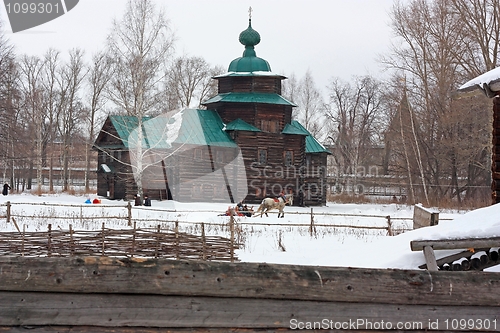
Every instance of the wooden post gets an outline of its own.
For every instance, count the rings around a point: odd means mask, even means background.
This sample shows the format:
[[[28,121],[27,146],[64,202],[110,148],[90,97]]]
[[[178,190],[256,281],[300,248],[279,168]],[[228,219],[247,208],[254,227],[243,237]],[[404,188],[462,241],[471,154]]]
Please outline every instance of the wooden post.
[[[73,233],[72,224],[69,225],[70,239],[70,256],[73,256],[74,254],[74,246],[75,248],[74,244]]]
[[[233,209],[231,209],[230,212],[230,235],[230,261],[233,262],[234,262],[234,247],[235,243],[234,236],[234,218]]]
[[[314,224],[314,219],[313,208],[311,208],[310,217],[310,225],[309,230],[311,238],[312,237],[314,231],[314,235],[316,235],[316,230]]]
[[[394,235],[392,229],[392,224],[390,215],[386,216],[388,227],[388,234],[389,236],[393,236]]]
[[[205,231],[204,224],[202,221],[201,226],[201,230],[202,248],[202,259],[205,260],[207,259],[206,250],[206,244]]]
[[[103,221],[102,226],[102,234],[101,238],[102,244],[101,255],[104,256],[105,254],[105,224]]]
[[[9,201],[7,201],[6,206],[6,215],[7,223],[11,222],[10,221],[11,215],[11,202]]]
[[[175,243],[176,255],[176,259],[180,259],[179,239],[179,231],[178,226],[179,228],[179,222],[177,221],[175,221]]]
[[[134,257],[136,242],[136,222],[134,222],[133,225],[132,244],[131,253],[131,257]]]
[[[132,226],[132,207],[131,202],[129,202],[127,203],[128,217],[128,226]]]
[[[157,225],[157,230],[156,243],[155,254],[155,258],[158,258],[160,253],[160,242],[161,230],[161,226],[159,225]]]
[[[47,242],[48,257],[52,256],[51,255],[51,224],[48,224],[48,244]]]
[[[21,256],[25,257],[24,256],[24,250],[25,236],[25,232],[26,226],[27,225],[23,224],[22,240],[21,251]]]

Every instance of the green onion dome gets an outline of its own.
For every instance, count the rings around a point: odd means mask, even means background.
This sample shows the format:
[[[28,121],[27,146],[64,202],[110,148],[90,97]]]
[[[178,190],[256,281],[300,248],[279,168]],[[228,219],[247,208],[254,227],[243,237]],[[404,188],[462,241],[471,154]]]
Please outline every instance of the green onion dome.
[[[256,56],[254,48],[260,41],[260,35],[257,31],[252,28],[251,23],[251,19],[249,19],[249,24],[248,28],[240,33],[239,38],[240,43],[245,46],[245,50],[242,57],[233,60],[230,64],[228,70],[230,72],[250,72],[263,71],[270,72],[271,70],[269,63],[265,60]]]

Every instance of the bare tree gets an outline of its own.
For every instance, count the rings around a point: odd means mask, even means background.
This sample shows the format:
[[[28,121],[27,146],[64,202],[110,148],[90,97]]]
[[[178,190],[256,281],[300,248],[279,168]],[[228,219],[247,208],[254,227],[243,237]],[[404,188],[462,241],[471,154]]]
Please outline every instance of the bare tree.
[[[466,8],[456,9],[457,1],[445,0],[414,0],[407,2],[396,1],[391,14],[393,29],[401,43],[394,45],[389,56],[382,59],[384,64],[405,79],[395,86],[401,96],[404,90],[409,129],[401,126],[400,130],[411,135],[404,134],[405,146],[413,151],[407,153],[414,165],[404,162],[412,176],[416,178],[427,202],[440,198],[447,194],[461,202],[464,189],[460,184],[466,173],[464,169],[471,165],[470,155],[464,154],[466,147],[475,146],[484,147],[478,137],[473,138],[467,134],[467,128],[460,119],[470,119],[465,108],[460,106],[461,102],[452,99],[453,92],[463,80],[465,72],[473,72],[472,68],[477,68],[477,60],[481,58],[479,40],[492,44],[491,37],[478,38],[477,34],[493,36],[491,32],[476,32],[469,34],[465,24],[464,14],[468,9],[475,8],[482,1],[470,1]],[[494,57],[487,56],[485,62],[493,61]],[[478,11],[476,15],[483,15],[485,11]],[[482,19],[482,22],[496,22]],[[476,24],[478,29],[482,24]],[[482,30],[489,29],[483,26]],[[494,15],[493,11],[488,15]]]
[[[329,87],[330,97],[329,104],[326,110],[326,116],[332,131],[328,138],[333,141],[335,146],[338,177],[343,178],[345,174],[352,174],[356,177],[359,172],[359,167],[367,168],[371,162],[367,153],[368,149],[379,143],[381,139],[379,135],[384,116],[382,87],[380,82],[369,76],[355,78],[355,84],[352,85],[337,78],[333,78]]]
[[[198,91],[199,99],[198,103],[199,107],[204,107],[200,104],[209,97],[217,95],[218,91],[218,84],[217,80],[214,80],[213,77],[223,74],[225,70],[222,66],[214,66],[209,70],[208,74],[200,83]]]
[[[22,76],[21,85],[21,89],[24,101],[23,103],[24,115],[28,132],[31,133],[32,151],[29,162],[28,189],[31,189],[31,185],[32,177],[31,172],[36,165],[36,175],[38,187],[38,191],[42,191],[43,143],[43,126],[45,117],[43,113],[43,105],[41,78],[43,67],[43,60],[35,56],[30,56],[24,55],[21,60],[20,65],[20,72]]]
[[[11,184],[14,184],[15,157],[14,157],[16,150],[14,146],[20,133],[16,124],[19,112],[19,104],[20,100],[18,66],[15,57],[13,47],[9,42],[3,33],[1,21],[0,24],[0,59],[0,140],[2,144],[0,144],[0,153],[2,157],[4,166],[3,171],[3,179],[7,179],[10,172]]]
[[[498,64],[500,41],[500,1],[496,0],[450,0],[451,6],[456,18],[461,24],[462,29],[461,36],[464,43],[461,48],[451,50],[455,59],[463,68],[465,73],[468,78],[476,77],[484,72],[495,68]]]
[[[64,102],[64,96],[60,89],[59,84],[60,80],[59,76],[60,68],[60,52],[50,48],[44,55],[44,65],[42,77],[43,92],[44,94],[43,103],[45,118],[43,136],[43,165],[46,166],[48,158],[49,172],[48,176],[49,180],[49,191],[54,191],[53,173],[55,156],[54,155],[54,149],[51,149],[50,153],[47,150],[48,146],[53,144],[57,136],[57,121]]]
[[[295,118],[297,120],[314,136],[318,138],[322,137],[325,127],[325,122],[323,118],[325,111],[325,106],[319,90],[316,87],[310,70],[308,70],[303,78],[300,80],[298,88],[298,95],[296,98],[296,102],[298,106],[296,111]]]
[[[109,99],[113,102],[128,115],[137,117],[138,123],[138,128],[142,129],[145,116],[157,110],[161,105],[162,92],[161,85],[164,78],[167,61],[173,49],[174,36],[170,29],[168,22],[163,11],[157,11],[152,0],[128,0],[125,13],[121,21],[114,21],[111,35],[108,39],[108,48],[110,57],[114,60],[114,74],[109,86],[108,93]],[[142,176],[144,169],[142,158],[146,153],[141,143],[143,142],[143,131],[139,130],[135,152],[138,157],[133,169],[135,181],[142,200],[143,194]]]
[[[85,157],[85,191],[88,192],[90,190],[89,177],[91,161],[91,153],[92,147],[96,134],[96,125],[98,121],[97,116],[102,107],[105,102],[105,96],[104,91],[113,74],[113,68],[111,65],[112,62],[105,52],[100,52],[93,55],[92,59],[92,63],[88,70],[87,83],[90,91],[89,96],[89,111],[87,117],[89,137],[87,143],[87,147]]]
[[[168,85],[175,93],[180,103],[181,108],[188,108],[191,106],[193,98],[195,98],[201,88],[203,88],[202,84],[205,83],[210,76],[210,66],[202,57],[191,57],[183,56],[174,60],[173,64],[167,72],[169,85]],[[198,107],[202,103],[199,103],[200,99],[197,99],[198,105],[195,106]]]
[[[62,105],[63,107],[58,115],[59,131],[61,136],[63,147],[62,155],[63,173],[63,191],[68,191],[69,187],[70,169],[69,170],[70,153],[73,142],[72,139],[77,129],[81,124],[84,118],[82,105],[78,93],[81,88],[86,74],[85,67],[83,60],[83,50],[75,49],[70,52],[70,58],[68,63],[62,68],[60,78],[60,90],[64,101]]]

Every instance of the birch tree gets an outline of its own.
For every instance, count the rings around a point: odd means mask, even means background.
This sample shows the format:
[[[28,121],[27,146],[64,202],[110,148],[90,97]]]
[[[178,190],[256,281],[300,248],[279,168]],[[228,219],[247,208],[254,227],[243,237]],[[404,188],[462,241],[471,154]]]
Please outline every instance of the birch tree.
[[[158,110],[161,104],[162,92],[161,85],[165,75],[167,62],[173,50],[174,37],[164,12],[156,9],[153,0],[128,0],[125,13],[121,20],[113,22],[112,31],[108,39],[108,46],[109,56],[113,59],[114,73],[109,85],[108,96],[125,114],[136,117],[138,122],[138,129],[142,129],[144,117]],[[132,166],[138,191],[142,201],[143,195],[142,175],[144,171],[143,156],[147,153],[142,145],[143,139],[143,130],[137,130],[137,143],[135,147],[136,163]]]

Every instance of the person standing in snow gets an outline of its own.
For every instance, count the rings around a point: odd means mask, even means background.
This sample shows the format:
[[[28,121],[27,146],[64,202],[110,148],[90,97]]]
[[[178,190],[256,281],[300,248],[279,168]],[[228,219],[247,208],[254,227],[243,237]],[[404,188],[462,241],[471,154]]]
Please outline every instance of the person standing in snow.
[[[8,185],[10,184],[5,183],[3,187],[3,192],[1,193],[5,196],[8,195],[9,191],[12,188]]]
[[[151,206],[151,199],[147,196],[149,195],[145,195],[144,200],[144,206]]]

